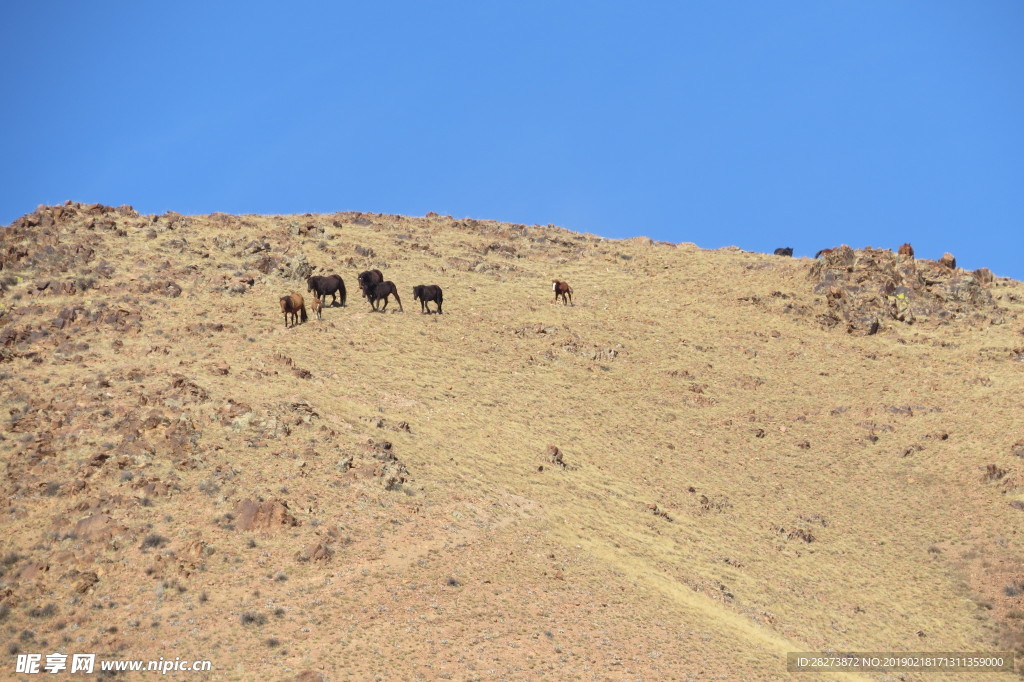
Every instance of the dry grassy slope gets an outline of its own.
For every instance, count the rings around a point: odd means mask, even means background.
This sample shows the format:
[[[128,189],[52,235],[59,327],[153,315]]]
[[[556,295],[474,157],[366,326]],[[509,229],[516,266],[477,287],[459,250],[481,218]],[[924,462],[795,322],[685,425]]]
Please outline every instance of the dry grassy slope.
[[[777,679],[784,676],[785,652],[803,650],[985,651],[1020,643],[1022,570],[1020,459],[1011,453],[1020,438],[1022,284],[1001,279],[992,289],[1007,324],[894,325],[868,338],[820,328],[815,319],[826,305],[807,279],[808,260],[572,234],[559,228],[352,213],[297,216],[150,216],[76,205],[4,230],[3,313],[4,454],[3,629],[9,652],[98,651],[119,657],[210,658],[224,680],[321,672],[328,678],[724,678]],[[320,273],[339,272],[349,287],[348,307],[326,308],[323,320],[285,329],[276,298],[306,288],[294,274],[303,257]],[[406,312],[373,313],[354,290],[357,271],[376,266],[398,284]],[[284,501],[295,524],[242,530],[241,501]],[[421,315],[410,291],[418,283],[444,287],[445,315]],[[576,306],[551,305],[550,279],[572,283]],[[406,483],[386,489],[387,476],[402,472],[379,442],[386,440],[408,473]],[[565,470],[546,459],[549,443],[564,452]],[[331,556],[304,560],[319,543]],[[1006,473],[983,481],[990,463]]]

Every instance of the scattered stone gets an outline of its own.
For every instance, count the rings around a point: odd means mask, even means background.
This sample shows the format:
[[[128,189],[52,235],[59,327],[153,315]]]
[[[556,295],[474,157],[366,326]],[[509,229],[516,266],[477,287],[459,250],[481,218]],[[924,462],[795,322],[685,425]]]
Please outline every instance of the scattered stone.
[[[985,472],[982,476],[982,481],[988,483],[998,481],[1002,479],[1008,474],[1007,470],[1001,468],[995,464],[988,464]]]
[[[296,560],[300,562],[305,562],[324,563],[330,561],[334,553],[330,546],[321,542],[317,542],[310,545],[296,554]]]
[[[287,502],[275,500],[260,502],[255,502],[247,498],[239,502],[235,507],[236,527],[243,531],[255,531],[272,530],[296,526],[300,523],[290,512]]]
[[[563,454],[557,446],[552,445],[548,445],[546,450],[547,456],[551,463],[553,463],[565,469],[566,465]]]
[[[824,295],[829,311],[818,319],[824,326],[833,327],[843,323],[848,333],[868,335],[881,331],[883,321],[894,320],[910,324],[927,320],[939,321],[967,317],[992,320],[1002,317],[989,292],[984,289],[976,276],[933,261],[916,261],[912,258],[894,254],[888,250],[868,248],[856,251],[844,245],[816,260],[809,272],[809,277],[817,282],[814,291]]]

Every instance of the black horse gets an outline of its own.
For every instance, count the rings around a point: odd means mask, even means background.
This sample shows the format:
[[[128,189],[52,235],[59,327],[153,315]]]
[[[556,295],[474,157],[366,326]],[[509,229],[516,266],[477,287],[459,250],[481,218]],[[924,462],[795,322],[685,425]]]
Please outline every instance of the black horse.
[[[369,294],[368,290],[372,285],[381,284],[384,280],[382,271],[374,269],[376,270],[364,271],[358,275],[358,283],[364,297],[369,299]]]
[[[414,300],[418,299],[421,303],[421,312],[430,313],[428,302],[433,300],[437,305],[437,313],[442,314],[443,293],[441,287],[434,285],[418,285],[413,288]]]
[[[326,295],[332,295],[332,307],[337,301],[337,297],[340,297],[340,306],[346,306],[346,289],[342,279],[338,274],[327,276],[312,276],[308,278],[307,283],[309,292],[314,292],[317,298],[326,303]]]
[[[387,306],[389,296],[393,294],[400,307],[400,311],[404,312],[398,293],[397,288],[394,283],[390,281],[369,285],[364,291],[374,311],[378,311],[377,305],[382,299],[384,303],[378,312],[384,312]]]
[[[786,256],[793,257],[793,251],[792,247],[781,247],[774,250],[774,255],[782,256]]]

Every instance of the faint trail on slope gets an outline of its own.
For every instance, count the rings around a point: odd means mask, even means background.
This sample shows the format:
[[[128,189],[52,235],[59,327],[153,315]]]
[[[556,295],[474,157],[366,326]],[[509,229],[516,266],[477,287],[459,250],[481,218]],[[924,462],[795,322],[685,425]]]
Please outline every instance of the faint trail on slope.
[[[603,558],[632,580],[641,581],[653,587],[671,600],[699,613],[709,615],[731,633],[764,649],[777,653],[780,658],[780,673],[784,673],[786,653],[790,652],[811,651],[808,646],[759,627],[742,616],[722,607],[711,599],[691,590],[678,582],[645,566],[638,566],[635,561],[609,547],[582,536],[574,536],[564,527],[552,526],[552,536],[559,537],[568,544],[579,545],[596,557]],[[834,679],[849,680],[871,680],[875,678],[854,673],[837,673]]]

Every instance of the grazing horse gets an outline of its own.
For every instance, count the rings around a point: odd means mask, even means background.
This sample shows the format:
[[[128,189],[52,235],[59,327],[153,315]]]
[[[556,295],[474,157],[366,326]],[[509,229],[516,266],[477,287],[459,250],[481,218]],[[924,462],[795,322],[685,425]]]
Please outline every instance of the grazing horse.
[[[286,329],[289,325],[289,314],[291,317],[291,326],[295,326],[298,322],[300,316],[303,323],[308,319],[303,297],[297,293],[293,293],[287,296],[281,297],[280,301],[281,309],[285,316]]]
[[[309,292],[314,292],[316,296],[322,303],[326,303],[326,295],[332,295],[332,307],[336,302],[339,296],[341,306],[345,306],[346,302],[346,289],[342,279],[338,274],[328,276],[312,276],[308,278],[307,283]]]
[[[573,289],[565,282],[556,280],[552,280],[552,290],[555,294],[555,297],[552,302],[554,303],[561,297],[563,304],[567,304],[572,305],[572,297]]]
[[[774,255],[782,256],[786,256],[793,257],[793,247],[781,247],[774,250]]]
[[[310,305],[310,307],[313,312],[318,320],[322,320],[322,303],[318,297],[314,297]]]
[[[377,305],[382,299],[384,303],[378,312],[383,312],[387,307],[389,295],[393,294],[400,307],[400,311],[404,312],[398,293],[396,285],[390,281],[384,282],[366,286],[366,295],[374,311],[378,311]]]
[[[441,287],[434,285],[418,285],[413,288],[414,300],[418,299],[421,303],[421,312],[430,313],[428,302],[433,300],[437,305],[437,313],[442,314],[443,293]]]
[[[826,255],[833,252],[835,250],[832,248],[824,248],[826,249],[819,250],[815,255],[816,259],[824,255]]]
[[[914,258],[914,252],[913,248],[909,242],[899,247],[898,252],[899,255],[905,255]]]
[[[365,271],[359,274],[358,279],[358,283],[362,292],[363,296],[369,300],[369,288],[372,286],[383,282],[384,278],[381,270],[376,270]]]

